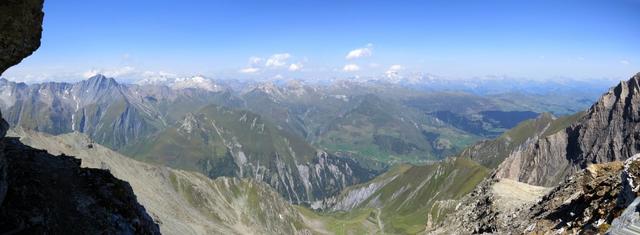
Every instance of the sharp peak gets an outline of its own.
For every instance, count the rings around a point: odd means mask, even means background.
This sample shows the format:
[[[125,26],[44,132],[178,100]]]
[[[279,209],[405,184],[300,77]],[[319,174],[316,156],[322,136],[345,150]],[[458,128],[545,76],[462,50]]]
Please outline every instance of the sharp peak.
[[[614,87],[613,88],[614,90],[619,88],[622,87],[636,86],[640,86],[640,72],[637,73],[629,79],[625,81],[624,80],[620,82],[621,83]]]
[[[97,74],[93,76],[92,76],[87,79],[87,81],[109,81],[116,82],[115,78],[107,77],[105,75],[101,74]]]
[[[640,94],[640,73],[637,73],[628,80],[624,81],[620,81],[617,85],[613,86],[605,93],[590,107],[588,112],[591,113],[599,112],[600,109],[597,107],[604,107],[607,109],[613,108],[615,102],[619,101],[623,101],[632,96],[636,96]],[[637,106],[637,104],[632,102],[627,105]]]

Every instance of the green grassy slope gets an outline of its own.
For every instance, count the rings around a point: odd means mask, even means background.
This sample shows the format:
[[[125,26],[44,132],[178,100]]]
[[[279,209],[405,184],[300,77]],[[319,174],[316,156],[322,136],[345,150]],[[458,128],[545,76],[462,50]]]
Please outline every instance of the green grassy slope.
[[[456,158],[429,165],[421,166],[400,165],[395,167],[388,172],[365,184],[353,186],[345,190],[337,197],[332,208],[324,212],[314,212],[302,209],[305,215],[324,221],[332,232],[339,234],[355,234],[381,232],[392,234],[414,234],[424,231],[426,221],[438,222],[455,207],[455,201],[470,192],[488,173],[488,169],[470,160],[462,158]],[[375,190],[367,192],[371,184],[381,184]],[[366,197],[357,197],[358,194]]]

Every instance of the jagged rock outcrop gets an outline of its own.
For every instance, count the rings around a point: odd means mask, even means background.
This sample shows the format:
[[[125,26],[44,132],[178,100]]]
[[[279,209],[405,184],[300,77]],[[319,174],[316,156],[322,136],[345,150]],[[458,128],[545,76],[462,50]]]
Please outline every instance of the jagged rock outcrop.
[[[0,74],[10,67],[20,62],[24,58],[32,54],[40,45],[40,39],[42,31],[42,23],[44,15],[42,8],[44,0],[5,0],[0,3],[0,35]]]
[[[575,174],[542,198],[540,203],[532,207],[517,219],[512,221],[511,230],[516,231],[549,233],[554,232],[582,233],[586,232],[601,233],[606,231],[610,223],[619,215],[621,210],[625,208],[618,199],[621,195],[622,188],[622,181],[621,172],[623,168],[623,162],[616,161],[607,163],[591,165],[586,169]]]
[[[495,176],[490,178],[482,183],[471,193],[464,198],[453,215],[449,216],[447,221],[441,225],[441,229],[432,232],[438,234],[452,233],[463,234],[488,233],[509,234],[562,234],[603,233],[607,231],[612,223],[616,224],[616,231],[626,231],[639,225],[637,203],[633,204],[638,194],[638,187],[635,183],[640,175],[640,155],[636,155],[623,163],[619,161],[590,165],[585,169],[577,172],[538,200],[508,210],[501,208],[495,192],[490,190],[497,184],[498,180]],[[626,208],[629,210],[624,218],[618,218]],[[619,222],[614,222],[617,217]]]
[[[584,116],[571,126],[561,131],[532,143],[525,149],[513,152],[500,166],[496,174],[500,178],[509,178],[530,184],[551,187],[563,181],[572,174],[592,163],[601,163],[619,160],[625,160],[640,151],[640,72],[626,82],[622,82],[617,86],[611,89],[605,94],[588,110]]]
[[[572,233],[587,232],[605,232],[612,222],[635,198],[635,193],[625,193],[629,180],[636,178],[638,159],[632,156],[640,151],[640,96],[640,73],[625,82],[622,82],[602,96],[584,115],[568,127],[549,135],[544,135],[532,142],[511,152],[490,177],[477,186],[475,190],[462,200],[461,207],[442,224],[443,228],[433,233],[453,232],[458,233],[512,233],[535,232],[539,233],[564,232]],[[502,208],[494,189],[498,183],[505,180],[514,180],[525,185],[555,187],[550,193],[540,197],[538,202],[527,203],[515,208]],[[623,165],[620,161],[630,159]]]
[[[640,188],[639,184],[640,168],[640,155],[633,155],[635,156],[625,161],[624,168],[622,172],[622,191],[618,199],[618,205],[622,207],[626,206],[621,215],[612,222],[608,233],[613,234],[635,234],[640,233]]]

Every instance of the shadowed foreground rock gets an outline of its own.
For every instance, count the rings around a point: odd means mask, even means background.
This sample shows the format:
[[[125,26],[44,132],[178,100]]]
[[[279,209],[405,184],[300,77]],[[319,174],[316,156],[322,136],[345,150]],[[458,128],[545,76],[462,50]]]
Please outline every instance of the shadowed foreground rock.
[[[24,58],[32,54],[40,45],[40,41],[42,30],[42,23],[44,14],[42,11],[43,0],[1,0],[0,6],[0,74],[10,67],[18,63]]]
[[[54,156],[42,150],[38,150],[22,144],[15,138],[6,137],[3,141],[6,147],[4,151],[8,167],[7,181],[9,185],[3,205],[0,209],[0,233],[17,232],[32,234],[158,234],[159,228],[138,202],[129,184],[114,177],[109,171],[98,169],[80,168],[81,160],[63,155]]]

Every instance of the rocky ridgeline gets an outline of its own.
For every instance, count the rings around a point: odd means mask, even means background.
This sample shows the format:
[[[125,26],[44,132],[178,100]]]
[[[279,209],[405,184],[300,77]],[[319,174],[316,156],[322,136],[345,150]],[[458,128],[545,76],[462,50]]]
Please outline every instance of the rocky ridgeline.
[[[500,165],[496,174],[500,178],[508,178],[529,184],[550,187],[556,186],[574,173],[586,167],[592,163],[600,163],[627,159],[640,150],[640,73],[625,82],[621,82],[618,86],[611,89],[594,104],[581,119],[566,129],[541,139],[521,150],[515,151]]]
[[[114,177],[107,171],[81,168],[79,160],[69,156],[53,156],[45,151],[34,149],[21,143],[15,139],[4,137],[9,126],[0,113],[0,233],[7,234],[19,233],[26,234],[159,234],[159,228],[138,202],[129,184]],[[43,0],[8,0],[0,3],[0,58],[0,73],[19,62],[39,47],[42,28],[43,10]]]
[[[640,73],[611,89],[604,95],[577,121],[565,129],[537,140],[511,152],[507,158],[490,176],[477,186],[473,192],[466,196],[444,223],[439,225],[431,233],[544,233],[605,233],[613,223],[615,231],[635,231],[638,219],[637,214],[638,209],[636,204],[632,204],[637,195],[636,178],[640,176],[640,155],[633,155],[640,152],[638,141],[640,137],[640,97]],[[552,187],[549,193],[534,201],[520,202],[519,206],[505,207],[499,200],[502,192],[496,191],[497,185],[504,180],[513,180],[527,187]],[[625,217],[614,223],[614,220],[624,212]]]

